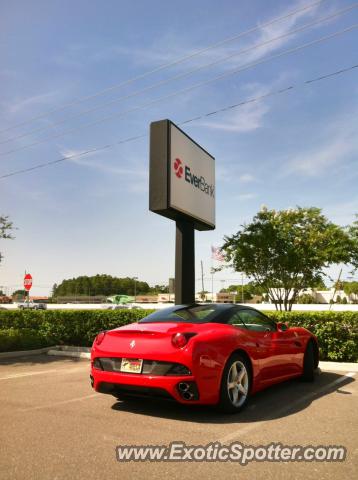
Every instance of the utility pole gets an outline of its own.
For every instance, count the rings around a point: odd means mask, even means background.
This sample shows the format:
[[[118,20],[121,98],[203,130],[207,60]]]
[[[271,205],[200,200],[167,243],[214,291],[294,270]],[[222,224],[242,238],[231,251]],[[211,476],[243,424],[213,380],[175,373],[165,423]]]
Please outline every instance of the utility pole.
[[[244,293],[243,278],[243,273],[241,273],[241,287],[242,299],[242,303],[244,303]]]
[[[331,310],[334,300],[335,295],[337,290],[337,287],[339,284],[342,272],[342,268],[341,268],[338,276],[337,283],[336,281],[335,286],[332,298],[332,302],[330,302],[329,310]]]
[[[134,283],[134,303],[136,303],[136,283],[138,279],[138,277],[133,277]]]
[[[27,304],[29,309],[30,298],[29,296],[30,294],[30,292],[31,291],[27,290]],[[27,273],[26,270],[25,268],[25,270],[25,277]],[[25,303],[26,301],[26,295],[25,297]]]
[[[201,273],[202,289],[202,300],[204,300],[204,279],[203,266],[203,262],[201,259]]]

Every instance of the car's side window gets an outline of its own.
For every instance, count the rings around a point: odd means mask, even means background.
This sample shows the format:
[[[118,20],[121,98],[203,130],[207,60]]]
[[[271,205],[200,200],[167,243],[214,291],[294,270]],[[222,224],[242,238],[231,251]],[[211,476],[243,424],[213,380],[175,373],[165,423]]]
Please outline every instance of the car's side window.
[[[246,329],[245,325],[240,317],[239,311],[235,311],[228,319],[226,323],[234,326],[240,328]]]
[[[267,331],[276,331],[276,324],[268,318],[259,312],[252,310],[241,310],[237,313],[239,313],[241,319],[245,325],[247,329],[251,330],[264,332]]]

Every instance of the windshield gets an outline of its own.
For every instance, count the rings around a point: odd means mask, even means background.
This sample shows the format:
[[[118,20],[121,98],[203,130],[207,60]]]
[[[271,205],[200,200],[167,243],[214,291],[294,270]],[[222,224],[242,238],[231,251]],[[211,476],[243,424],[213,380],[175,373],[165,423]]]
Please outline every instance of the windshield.
[[[210,322],[219,315],[220,309],[217,305],[201,305],[197,306],[173,307],[157,311],[140,320],[139,323],[165,322],[169,322],[200,323]]]

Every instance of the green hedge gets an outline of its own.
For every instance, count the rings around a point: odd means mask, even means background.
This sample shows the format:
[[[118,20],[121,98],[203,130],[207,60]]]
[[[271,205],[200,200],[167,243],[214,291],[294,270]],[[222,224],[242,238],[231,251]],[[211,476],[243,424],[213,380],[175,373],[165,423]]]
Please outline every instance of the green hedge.
[[[49,345],[62,344],[66,345],[87,346],[91,346],[94,338],[99,331],[111,329],[134,322],[153,311],[145,310],[50,310],[46,311],[36,310],[20,310],[6,311],[0,310],[0,331],[4,329],[26,329],[24,335],[28,336],[28,330],[35,332]],[[6,351],[1,342],[0,340],[0,351]]]
[[[60,344],[82,346],[91,346],[94,338],[98,332],[135,322],[153,310],[50,310],[46,311],[20,310],[8,311],[0,310],[0,351],[20,350],[27,348],[37,348],[48,345]],[[288,322],[292,326],[303,326],[317,335],[320,347],[320,360],[328,360],[354,362],[358,362],[358,312],[265,312],[276,321]]]
[[[0,352],[7,351],[7,352],[11,351],[28,350],[40,348],[50,346],[46,338],[44,338],[35,330],[27,328],[18,329],[16,328],[10,328],[6,329],[0,329]]]

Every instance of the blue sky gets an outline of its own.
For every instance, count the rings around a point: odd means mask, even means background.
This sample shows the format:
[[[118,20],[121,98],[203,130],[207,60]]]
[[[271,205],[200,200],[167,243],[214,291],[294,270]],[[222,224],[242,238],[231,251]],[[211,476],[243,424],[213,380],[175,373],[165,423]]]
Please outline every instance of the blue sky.
[[[353,2],[328,0],[285,20],[263,27],[263,23],[314,2],[310,1],[183,1],[178,4],[161,1],[9,1],[0,0],[0,143],[0,175],[145,133],[151,121],[168,118],[177,123],[222,107],[293,85],[293,90],[187,124],[183,129],[216,158],[217,188],[217,228],[213,232],[196,232],[196,277],[200,276],[199,263],[203,259],[205,275],[209,277],[211,245],[221,245],[223,236],[236,232],[242,223],[250,220],[263,204],[278,209],[300,206],[318,206],[332,220],[343,225],[351,223],[358,211],[357,166],[358,70],[304,86],[305,81],[358,63],[358,33],[356,29],[298,51],[272,59],[230,76],[229,71],[345,29],[358,22],[358,8],[302,31],[257,48],[253,47],[350,6]],[[24,270],[30,271],[34,278],[33,294],[47,294],[54,282],[82,274],[106,273],[118,276],[136,276],[150,283],[165,283],[174,273],[174,223],[148,211],[148,137],[21,175],[0,179],[0,213],[9,215],[18,229],[15,241],[1,241],[0,248],[5,257],[0,268],[0,284],[12,289],[21,285]],[[256,26],[256,31],[191,59],[95,97],[31,121],[35,117],[130,79]],[[146,103],[224,74],[225,78],[143,107]],[[215,291],[238,278],[238,274],[227,271],[216,274]],[[183,73],[230,56],[227,60],[189,75]],[[166,84],[149,89],[151,85],[168,80]],[[234,55],[245,48],[246,54]],[[182,73],[182,78],[168,81]],[[205,287],[211,289],[208,278]]]

